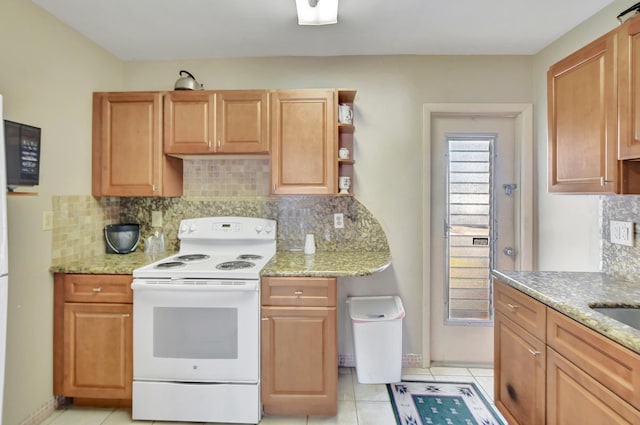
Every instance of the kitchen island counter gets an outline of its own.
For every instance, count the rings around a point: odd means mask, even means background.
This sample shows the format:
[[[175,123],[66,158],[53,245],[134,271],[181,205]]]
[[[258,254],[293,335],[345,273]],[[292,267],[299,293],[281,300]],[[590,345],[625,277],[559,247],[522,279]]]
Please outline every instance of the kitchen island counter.
[[[313,255],[306,255],[302,252],[278,251],[274,257],[263,269],[261,275],[266,276],[328,277],[366,276],[386,269],[391,263],[391,257],[389,251],[375,252],[354,252],[350,251],[330,252],[317,252]],[[140,252],[135,252],[128,254],[106,254],[86,259],[52,265],[49,270],[54,273],[85,274],[132,274],[135,269],[177,253],[169,252],[154,256]]]
[[[499,271],[493,270],[493,276],[502,282],[520,291],[630,349],[636,353],[640,353],[640,330],[636,329],[595,311],[589,307],[594,304],[606,306],[625,305],[629,306],[640,305],[640,283],[616,278],[604,273],[592,272],[533,272]]]

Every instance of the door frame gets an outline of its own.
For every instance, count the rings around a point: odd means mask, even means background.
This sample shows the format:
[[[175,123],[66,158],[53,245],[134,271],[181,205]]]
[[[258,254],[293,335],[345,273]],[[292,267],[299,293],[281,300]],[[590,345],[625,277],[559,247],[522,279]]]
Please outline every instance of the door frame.
[[[516,159],[515,172],[518,186],[515,193],[518,197],[515,207],[515,228],[514,232],[515,248],[518,255],[515,266],[517,270],[532,270],[533,264],[533,165],[533,105],[516,103],[429,103],[423,105],[423,197],[422,201],[423,213],[423,281],[422,312],[422,367],[429,368],[431,361],[431,295],[431,212],[430,208],[431,188],[431,138],[432,120],[437,116],[460,116],[513,117],[515,126],[515,153]]]

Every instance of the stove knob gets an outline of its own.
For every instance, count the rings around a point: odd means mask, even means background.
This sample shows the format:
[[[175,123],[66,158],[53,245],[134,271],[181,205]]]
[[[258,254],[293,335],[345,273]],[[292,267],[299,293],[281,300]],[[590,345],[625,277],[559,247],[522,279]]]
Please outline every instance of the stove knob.
[[[270,224],[266,226],[265,231],[268,235],[269,234],[272,232],[273,228]]]
[[[183,233],[187,231],[188,230],[188,226],[187,225],[183,223],[180,227],[180,233]]]
[[[189,233],[192,233],[196,231],[196,226],[195,224],[191,224],[189,227]]]
[[[259,234],[263,231],[263,227],[261,225],[257,225],[255,229],[258,234]]]

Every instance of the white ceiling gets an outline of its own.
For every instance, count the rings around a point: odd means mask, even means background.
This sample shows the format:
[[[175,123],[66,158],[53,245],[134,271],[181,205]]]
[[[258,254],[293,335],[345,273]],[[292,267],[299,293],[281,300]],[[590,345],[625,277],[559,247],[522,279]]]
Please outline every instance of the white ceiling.
[[[325,26],[298,26],[295,0],[32,0],[39,5],[122,60],[156,60],[276,56],[320,56],[414,54],[482,54],[534,54],[614,0],[339,0],[338,24]],[[612,24],[617,23],[615,13],[611,18]]]

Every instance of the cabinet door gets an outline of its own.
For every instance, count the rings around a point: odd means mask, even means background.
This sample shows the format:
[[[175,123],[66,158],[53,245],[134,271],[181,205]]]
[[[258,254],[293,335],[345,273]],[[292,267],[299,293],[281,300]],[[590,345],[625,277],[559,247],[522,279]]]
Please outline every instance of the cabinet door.
[[[620,124],[619,147],[619,159],[635,159],[640,158],[640,94],[637,89],[640,83],[640,19],[627,20],[620,28],[620,45],[618,58],[619,70],[619,86]]]
[[[548,364],[547,425],[591,425],[614,424],[640,424],[640,412],[616,396],[594,379],[575,366],[549,347],[547,359]]]
[[[337,193],[337,139],[335,92],[331,90],[285,90],[272,93],[271,102],[271,164],[272,194],[332,195]]]
[[[545,416],[545,373],[546,361],[545,344],[514,323],[498,311],[495,316],[494,331],[495,356],[494,365],[494,379],[495,405],[511,425],[535,425],[544,424]]]
[[[217,133],[216,146],[216,153],[246,153],[265,154],[269,153],[268,114],[268,92],[264,90],[248,90],[244,91],[222,91],[217,93],[216,98]]]
[[[132,304],[64,303],[64,370],[63,387],[64,395],[71,397],[113,399],[131,399],[132,381]]]
[[[619,189],[617,150],[617,67],[615,54],[617,41],[617,32],[612,32],[600,38],[549,68],[547,79],[548,89],[548,191],[555,192],[617,193]]]
[[[129,92],[125,93],[95,93],[93,105],[93,196],[179,196],[182,192],[182,160],[164,156],[162,146],[162,93],[154,92]]]
[[[164,152],[176,154],[207,153],[213,152],[215,148],[215,94],[204,91],[174,91],[166,94],[164,98]]]
[[[262,343],[261,347],[262,377],[262,399],[265,414],[314,415],[322,415],[333,416],[337,414],[337,345],[336,308],[291,307],[262,307]]]

